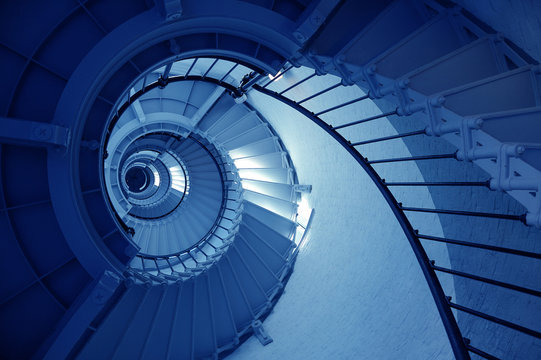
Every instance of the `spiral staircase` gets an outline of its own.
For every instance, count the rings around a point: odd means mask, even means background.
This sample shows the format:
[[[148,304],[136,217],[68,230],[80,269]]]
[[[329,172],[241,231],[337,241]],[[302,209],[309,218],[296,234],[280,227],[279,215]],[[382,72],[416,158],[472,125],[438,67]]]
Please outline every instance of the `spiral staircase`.
[[[5,86],[0,101],[1,181],[0,202],[2,245],[1,352],[5,358],[156,359],[224,358],[254,337],[263,345],[273,342],[263,323],[281,296],[312,224],[314,211],[303,206],[303,194],[310,193],[310,185],[300,184],[293,162],[269,115],[284,105],[296,113],[281,124],[306,118],[334,139],[368,175],[398,223],[417,260],[445,333],[428,336],[447,336],[450,350],[441,358],[537,358],[541,347],[540,308],[541,147],[539,66],[536,61],[460,7],[444,0],[348,1],[97,1],[6,2],[1,5],[0,55]],[[380,111],[352,119],[367,103],[376,104]],[[404,145],[402,154],[390,154],[392,140]],[[354,264],[343,264],[335,271],[355,271]],[[439,222],[443,231],[436,233],[428,222]],[[417,180],[399,176],[413,172],[420,171]],[[430,201],[423,201],[418,188],[428,192]]]

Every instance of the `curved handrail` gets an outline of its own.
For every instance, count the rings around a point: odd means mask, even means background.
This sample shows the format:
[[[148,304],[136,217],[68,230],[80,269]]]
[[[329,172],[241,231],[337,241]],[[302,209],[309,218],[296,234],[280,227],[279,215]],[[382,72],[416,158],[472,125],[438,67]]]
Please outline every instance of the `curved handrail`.
[[[424,249],[421,244],[418,236],[392,193],[384,184],[383,180],[369,163],[367,159],[360,154],[353,145],[334,129],[315,114],[292,100],[276,92],[269,90],[262,86],[255,84],[252,88],[285,104],[298,111],[311,120],[335,139],[342,147],[346,149],[365,171],[374,183],[388,204],[404,232],[414,253],[429,287],[448,337],[456,359],[470,359],[467,348],[460,330],[453,315],[449,301],[444,292],[437,276]]]
[[[119,106],[117,110],[108,122],[105,137],[102,143],[106,144],[113,129],[123,112],[127,110],[131,104],[147,92],[156,88],[163,87],[170,83],[186,81],[198,81],[205,82],[224,87],[227,90],[238,97],[242,96],[237,87],[222,80],[206,76],[194,75],[176,75],[160,81],[158,80],[147,85],[129,97],[123,104]]]

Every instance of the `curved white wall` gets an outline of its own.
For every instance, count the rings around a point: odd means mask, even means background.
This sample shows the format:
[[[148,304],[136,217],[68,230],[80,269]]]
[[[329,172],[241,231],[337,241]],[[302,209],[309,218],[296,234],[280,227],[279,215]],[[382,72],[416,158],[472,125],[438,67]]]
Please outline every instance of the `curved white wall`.
[[[417,359],[452,358],[451,349],[428,288],[408,242],[388,206],[373,183],[351,156],[325,132],[293,110],[252,90],[248,99],[271,123],[282,139],[291,156],[301,183],[314,185],[308,202],[316,211],[309,244],[300,252],[294,271],[283,295],[263,326],[275,341],[263,348],[253,336],[231,355],[231,359]],[[335,124],[380,113],[379,109],[368,100],[325,118]],[[396,133],[385,118],[373,126],[352,128],[350,138],[356,139],[390,135]],[[322,108],[349,100],[362,94],[358,88],[352,87],[330,94],[305,106]],[[299,99],[336,82],[336,78],[313,78],[297,92],[287,93],[295,99]],[[375,144],[381,157],[407,156],[407,150],[401,140],[394,140],[381,146]],[[422,176],[415,165],[406,165],[387,175],[399,177],[407,173],[417,180]],[[422,225],[431,233],[442,234],[437,216],[425,217]],[[416,206],[433,206],[426,188],[416,193]],[[448,264],[446,249],[441,246],[433,251],[441,264]],[[294,71],[281,82],[292,83],[303,77],[302,71]],[[348,113],[347,119],[341,116]]]

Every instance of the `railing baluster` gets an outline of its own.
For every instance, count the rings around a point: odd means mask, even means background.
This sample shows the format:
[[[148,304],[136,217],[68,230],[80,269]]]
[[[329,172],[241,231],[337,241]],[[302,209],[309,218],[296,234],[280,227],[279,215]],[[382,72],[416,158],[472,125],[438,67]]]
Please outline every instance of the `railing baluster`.
[[[188,255],[194,260],[196,264],[200,264],[199,263],[195,257],[190,253],[192,252],[187,252]]]
[[[404,211],[422,212],[431,213],[445,214],[478,217],[494,218],[510,220],[516,220],[524,222],[526,214],[520,215],[516,215],[493,213],[480,212],[462,211],[458,210],[436,209],[422,208],[404,207],[399,203],[399,207]]]
[[[182,261],[181,257],[177,255],[176,257],[177,257],[181,265],[182,265],[185,271],[187,268],[183,261]]]
[[[541,339],[541,333],[514,323],[498,318],[464,306],[449,301],[449,306],[456,309],[487,320],[501,325],[535,337]]]
[[[202,77],[205,78],[207,75],[215,65],[218,61],[220,59],[215,59],[211,65],[207,70]]]
[[[369,164],[387,163],[394,162],[410,161],[425,160],[441,159],[445,159],[449,158],[456,159],[456,153],[453,153],[449,154],[439,154],[420,156],[408,157],[383,159],[368,161]]]
[[[198,246],[196,247],[198,251],[199,250],[202,254],[203,252],[203,254],[207,259],[208,257],[208,256],[203,250],[203,249]]]
[[[335,106],[320,112],[316,113],[315,116],[319,116],[323,114],[327,113],[354,103],[362,101],[367,99],[370,97],[367,95],[365,95],[349,101],[345,103]]]
[[[395,110],[387,112],[377,115],[373,116],[359,120],[348,123],[341,125],[332,127],[336,130],[347,127],[367,122],[372,121],[378,119],[384,118],[388,116],[396,115],[398,110]]]
[[[314,71],[314,73],[303,79],[295,83],[279,93],[279,95],[281,95],[299,85],[307,81],[317,75],[316,74]]]
[[[171,62],[172,63],[168,63],[165,67],[164,71],[162,75],[162,78],[167,79],[169,77],[170,71],[172,67],[173,63]]]
[[[541,259],[541,254],[524,251],[496,246],[476,243],[458,240],[426,235],[422,234],[417,234],[418,238],[433,241],[446,243],[463,246],[483,249],[493,251],[510,254],[538,259]]]
[[[205,244],[207,244],[213,248],[214,250],[218,249],[210,242],[210,237],[206,240]]]
[[[541,297],[541,291],[539,291],[508,283],[472,274],[451,269],[442,267],[432,264],[432,268],[437,271],[446,273],[462,277],[497,286],[539,297]]]
[[[353,143],[350,145],[355,146],[356,146],[379,142],[384,141],[400,138],[409,137],[409,136],[422,135],[426,134],[424,129],[420,130],[406,133],[400,134],[384,137]]]
[[[298,106],[299,105],[305,102],[323,94],[336,88],[342,85],[342,83],[340,82],[336,84],[331,86],[312,95],[304,99],[297,102]]]
[[[185,77],[187,77],[199,59],[200,58],[195,58],[195,59],[190,66],[188,70],[184,76]]]
[[[169,258],[165,258],[165,260],[167,263],[172,273],[173,271],[174,273],[174,269],[170,262],[170,259]]]

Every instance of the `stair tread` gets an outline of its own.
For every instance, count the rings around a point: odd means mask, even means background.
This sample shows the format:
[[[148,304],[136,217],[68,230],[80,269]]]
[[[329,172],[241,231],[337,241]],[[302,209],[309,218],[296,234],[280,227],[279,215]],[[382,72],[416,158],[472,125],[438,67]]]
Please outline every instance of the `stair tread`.
[[[229,156],[233,159],[249,157],[253,156],[262,155],[269,153],[275,152],[279,152],[282,150],[277,143],[277,137],[273,136],[256,142],[251,143],[235,149],[229,150]]]
[[[135,285],[128,288],[119,301],[106,318],[86,344],[79,355],[80,359],[92,359],[105,357],[110,358],[113,354],[116,345],[121,339],[131,318],[137,311],[146,293],[146,287]]]
[[[257,180],[248,180],[244,179],[246,180],[242,180],[242,185],[244,189],[288,201],[294,201],[296,197],[293,185],[261,181]]]
[[[218,271],[215,265],[208,270],[208,278],[210,289],[212,293],[212,306],[214,317],[214,323],[216,339],[216,343],[218,347],[224,347],[232,342],[237,337],[237,332],[234,321],[228,301],[229,301],[223,288]]]
[[[245,200],[249,201],[257,205],[279,214],[280,215],[287,218],[292,218],[296,214],[297,204],[294,202],[288,201],[270,196],[262,194],[248,190],[244,190],[244,196]]]
[[[169,337],[172,329],[173,321],[173,317],[177,304],[178,297],[180,289],[178,285],[170,285],[166,287],[164,297],[154,319],[154,324],[151,329],[144,348],[141,354],[143,359],[164,359],[167,354],[167,349],[169,342]]]
[[[395,1],[388,6],[381,12],[347,45],[345,49],[341,51],[345,54],[345,61],[353,64],[364,65],[385,51],[390,46],[396,43],[420,27],[426,22],[426,18],[414,7],[412,7],[410,2],[406,0]],[[378,42],[373,40],[378,38]]]
[[[172,330],[170,334],[170,338],[167,358],[178,358],[187,359],[192,357],[192,339],[193,331],[192,327],[194,299],[194,280],[190,280],[183,283],[175,312],[172,317],[174,317]]]
[[[157,311],[162,297],[164,293],[164,288],[156,286],[153,286],[148,289],[144,300],[137,311],[132,318],[129,326],[123,335],[122,339],[112,359],[117,359],[134,358],[138,356],[142,350],[145,340],[148,335],[153,318]]]
[[[404,75],[410,82],[410,87],[423,93],[429,95],[496,75],[501,72],[500,66],[496,56],[494,46],[490,38],[486,37],[477,40],[460,48],[455,51],[433,61]]]
[[[459,36],[457,35],[451,22],[451,15],[447,14],[441,14],[418,29],[374,59],[372,63],[376,64],[378,73],[391,78],[396,78],[405,74],[414,69],[426,64],[451,52],[464,45]]]
[[[241,169],[272,168],[280,168],[284,167],[284,152],[275,152],[271,153],[243,158],[235,159],[234,161],[235,165],[239,170]]]

